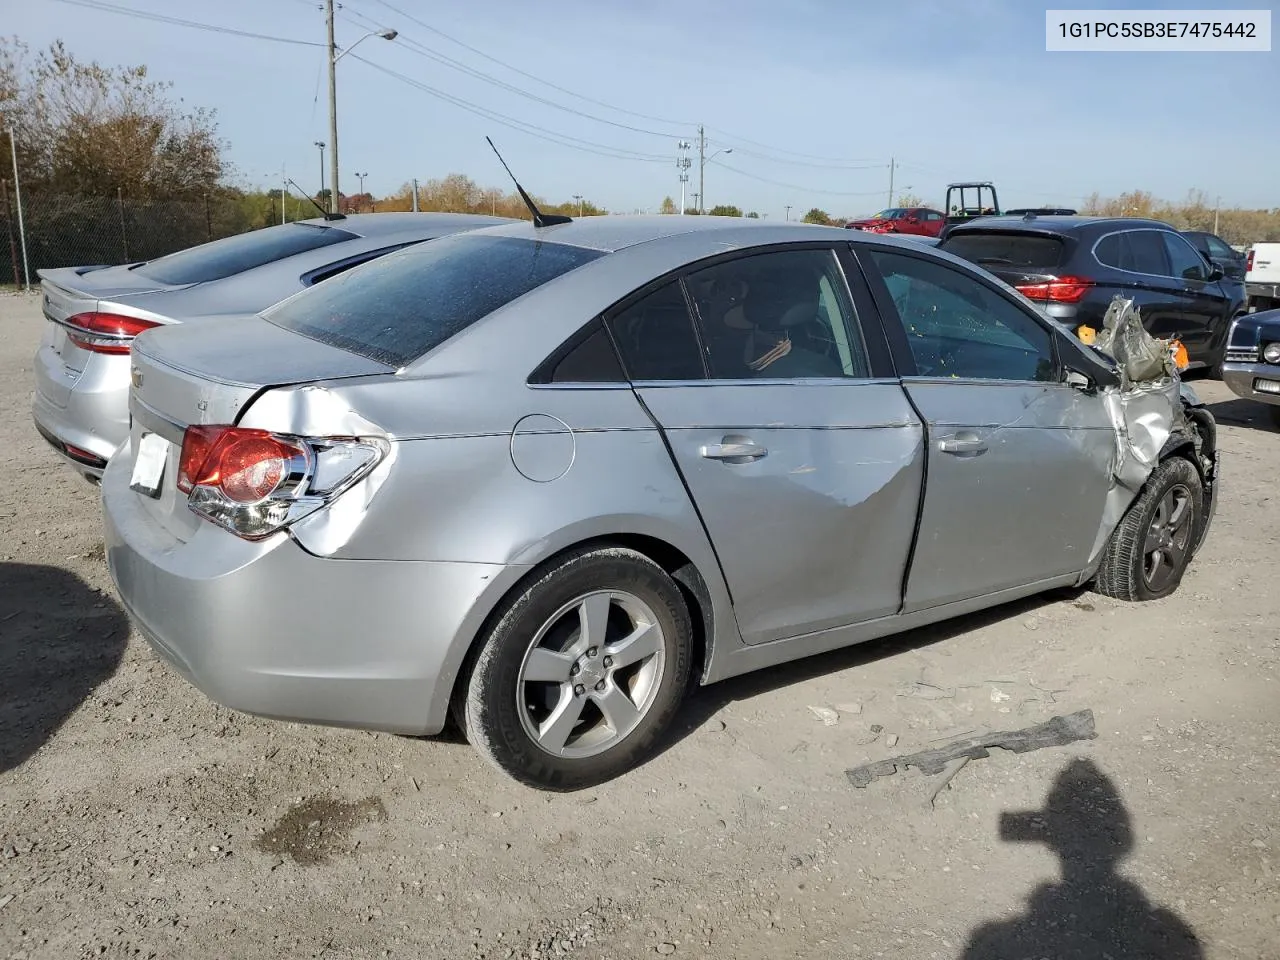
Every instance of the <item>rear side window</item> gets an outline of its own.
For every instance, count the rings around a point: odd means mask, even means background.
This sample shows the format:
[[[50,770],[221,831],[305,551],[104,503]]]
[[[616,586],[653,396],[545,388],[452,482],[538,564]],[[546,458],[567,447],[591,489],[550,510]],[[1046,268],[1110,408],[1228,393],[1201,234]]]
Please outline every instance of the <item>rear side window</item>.
[[[1010,266],[1040,270],[1057,268],[1064,258],[1065,242],[1059,237],[1016,233],[1004,231],[986,233],[966,231],[952,234],[940,247],[947,252],[979,265]]]
[[[618,346],[629,379],[637,381],[702,380],[705,376],[702,353],[684,295],[678,280],[670,282],[609,318],[609,328]]]
[[[1205,239],[1210,255],[1215,257],[1226,258],[1233,258],[1237,256],[1236,252],[1224,242],[1215,236],[1209,235]]]
[[[277,326],[395,367],[407,365],[487,315],[540,286],[602,255],[601,251],[526,239],[456,234],[390,254],[310,288],[262,314]]]
[[[1171,276],[1171,271],[1163,236],[1166,231],[1146,230],[1120,231],[1102,238],[1095,247],[1095,256],[1101,264],[1126,271],[1158,276]]]
[[[292,256],[341,242],[357,239],[356,235],[338,228],[298,223],[270,227],[211,242],[150,261],[135,268],[136,273],[161,283],[181,285],[215,281]]]

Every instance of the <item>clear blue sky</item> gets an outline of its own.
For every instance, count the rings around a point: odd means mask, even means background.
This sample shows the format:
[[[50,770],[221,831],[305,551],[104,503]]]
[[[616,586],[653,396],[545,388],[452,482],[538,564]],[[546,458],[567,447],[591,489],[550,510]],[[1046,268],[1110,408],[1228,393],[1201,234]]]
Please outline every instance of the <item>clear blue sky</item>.
[[[1197,187],[1228,205],[1280,207],[1280,53],[1045,53],[1044,6],[1017,0],[902,0],[890,4],[845,0],[544,0],[388,0],[394,7],[482,53],[465,48],[375,0],[344,0],[338,24],[338,45],[350,44],[373,24],[399,29],[398,40],[368,39],[338,66],[342,191],[355,192],[354,171],[367,172],[366,188],[381,195],[408,181],[464,172],[483,185],[508,186],[483,137],[491,134],[526,188],[557,201],[579,193],[611,210],[656,209],[665,195],[679,197],[675,142],[705,123],[712,150],[735,147],[706,166],[707,204],[732,203],[781,219],[788,203],[796,217],[815,204],[836,215],[874,211],[888,200],[889,157],[897,157],[896,185],[939,205],[948,180],[992,179],[1005,205],[1075,204],[1094,189],[1108,195],[1140,187],[1172,200]],[[145,64],[190,104],[214,107],[242,183],[274,186],[282,166],[305,188],[318,188],[319,160],[313,140],[328,140],[323,50],[189,29],[43,0],[2,0],[4,29],[38,48],[61,38],[75,55],[107,63]],[[111,0],[121,6],[294,39],[322,41],[325,23],[315,0],[222,0],[217,4],[155,0]],[[356,55],[479,107],[609,152],[660,158],[621,159],[535,138],[378,72]],[[1210,8],[1212,3],[1080,3],[1091,8]],[[424,55],[424,50],[574,112],[534,100]],[[481,53],[564,89],[558,90],[484,58]],[[696,158],[689,190],[697,190]]]

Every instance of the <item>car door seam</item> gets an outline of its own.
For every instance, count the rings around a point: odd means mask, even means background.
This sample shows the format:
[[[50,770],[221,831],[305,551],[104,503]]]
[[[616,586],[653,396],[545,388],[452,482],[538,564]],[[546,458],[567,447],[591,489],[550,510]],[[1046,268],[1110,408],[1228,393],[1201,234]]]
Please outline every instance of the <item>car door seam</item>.
[[[663,428],[638,391],[632,388],[633,393],[640,407],[653,424],[656,431],[680,482],[703,531],[711,553],[714,558],[731,605],[734,605],[733,592],[716,544],[701,510]]]

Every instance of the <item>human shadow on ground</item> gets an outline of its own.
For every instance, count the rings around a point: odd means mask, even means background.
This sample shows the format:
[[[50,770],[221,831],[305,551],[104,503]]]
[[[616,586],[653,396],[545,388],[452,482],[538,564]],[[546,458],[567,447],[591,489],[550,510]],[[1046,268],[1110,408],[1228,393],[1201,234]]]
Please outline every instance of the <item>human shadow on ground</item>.
[[[1061,770],[1042,810],[1001,814],[1000,839],[1013,843],[1043,843],[1056,853],[1061,862],[1061,880],[1040,885],[1030,895],[1026,912],[1011,919],[987,923],[974,931],[961,960],[1007,960],[1048,957],[1061,960],[1202,960],[1205,951],[1192,928],[1174,913],[1151,903],[1138,885],[1115,872],[1118,864],[1134,847],[1131,817],[1119,795],[1115,783],[1091,760],[1077,759]]]
[[[97,593],[75,573],[58,567],[7,562],[0,564],[0,774],[22,764],[43,746],[99,684],[113,675],[121,660],[130,629],[122,608],[109,596]]]

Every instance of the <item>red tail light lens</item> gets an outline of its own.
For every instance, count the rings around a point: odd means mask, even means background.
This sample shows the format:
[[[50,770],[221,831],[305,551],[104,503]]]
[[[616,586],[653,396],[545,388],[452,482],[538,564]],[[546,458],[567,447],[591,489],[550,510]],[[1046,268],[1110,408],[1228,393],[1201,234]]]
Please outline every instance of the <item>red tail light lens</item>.
[[[391,450],[385,439],[374,437],[340,437],[308,438],[280,435],[263,430],[221,425],[199,425],[186,428],[179,458],[177,487],[188,496],[188,505],[193,512],[243,538],[252,540],[264,538],[327,506],[353,484],[369,474]]]
[[[69,339],[83,349],[96,353],[120,355],[130,353],[130,341],[144,330],[160,325],[152,321],[109,313],[95,312],[86,312],[71,316],[64,321]]]
[[[1016,289],[1029,299],[1062,303],[1078,303],[1094,285],[1091,280],[1073,276],[1067,276],[1041,283],[1017,285]]]
[[[180,490],[189,493],[196,485],[216,488],[229,501],[240,504],[256,503],[269,497],[296,468],[306,469],[307,451],[266,431],[231,427],[194,426],[187,429],[183,441],[177,482]]]
[[[1255,252],[1252,248],[1247,252],[1246,259],[1246,272],[1252,272],[1254,265],[1254,260]]]

